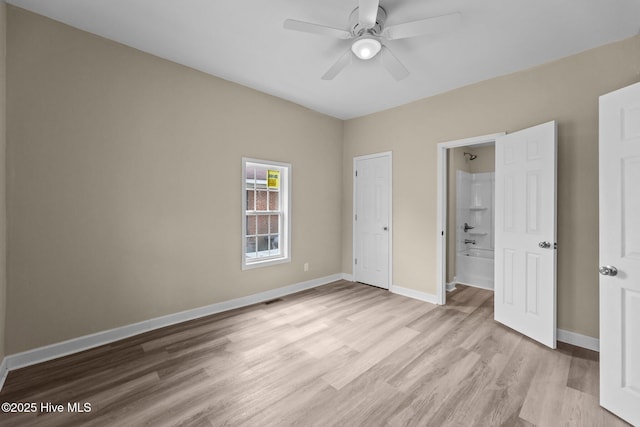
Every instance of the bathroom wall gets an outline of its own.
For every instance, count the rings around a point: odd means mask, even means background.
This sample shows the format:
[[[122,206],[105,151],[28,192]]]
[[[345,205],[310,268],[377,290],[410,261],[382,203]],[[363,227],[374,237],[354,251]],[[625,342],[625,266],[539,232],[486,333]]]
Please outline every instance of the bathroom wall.
[[[473,173],[494,172],[495,170],[495,145],[485,145],[480,147],[468,147],[467,151],[477,156],[474,160],[469,162],[469,172]]]

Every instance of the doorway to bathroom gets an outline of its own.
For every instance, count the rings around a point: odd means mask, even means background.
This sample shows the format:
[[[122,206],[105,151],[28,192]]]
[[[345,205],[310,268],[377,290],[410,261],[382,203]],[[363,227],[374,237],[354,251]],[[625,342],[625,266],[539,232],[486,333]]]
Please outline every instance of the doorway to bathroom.
[[[457,261],[464,269],[466,261],[484,261],[489,268],[493,264],[495,291],[493,319],[552,348],[556,347],[556,180],[557,126],[555,120],[542,124],[508,134],[496,134],[437,144],[438,179],[437,210],[437,302],[445,305],[447,277],[464,276],[464,272],[455,266]],[[495,144],[495,191],[489,173],[470,169],[459,174],[455,162],[472,163],[480,158],[475,151]],[[460,177],[460,182],[468,181],[469,185],[460,184],[460,208],[450,209],[448,204],[455,199],[447,194],[454,191],[453,186],[446,186],[452,173]],[[467,284],[480,286],[481,273],[477,270],[466,279],[476,282]],[[494,261],[490,260],[492,238],[494,249]]]
[[[438,250],[439,262],[437,298],[439,304],[446,304],[446,291],[452,291],[457,283],[494,290],[494,265],[495,229],[494,225],[495,211],[494,203],[495,195],[495,142],[497,138],[506,134],[498,133],[440,144],[438,162],[439,166],[438,183],[438,221],[440,232]]]

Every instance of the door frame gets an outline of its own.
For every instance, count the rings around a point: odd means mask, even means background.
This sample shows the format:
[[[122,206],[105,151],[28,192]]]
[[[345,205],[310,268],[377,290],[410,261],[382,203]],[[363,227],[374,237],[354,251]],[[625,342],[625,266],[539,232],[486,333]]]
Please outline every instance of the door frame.
[[[436,255],[437,262],[436,271],[436,282],[437,286],[436,303],[440,305],[446,305],[446,272],[447,250],[447,204],[448,200],[447,196],[448,176],[447,150],[453,148],[471,146],[491,143],[495,143],[497,138],[506,135],[506,131],[497,133],[439,143],[437,146],[437,206]]]
[[[387,290],[392,289],[393,267],[393,219],[392,215],[393,199],[393,189],[392,185],[393,179],[393,160],[392,151],[386,151],[367,155],[357,156],[353,158],[352,180],[353,180],[352,221],[352,280],[357,283],[357,278],[355,260],[357,258],[356,247],[356,225],[355,214],[357,207],[357,181],[355,177],[357,161],[383,157],[387,157],[389,164],[389,170],[388,183],[389,193],[388,210],[389,214],[388,253],[388,285]]]

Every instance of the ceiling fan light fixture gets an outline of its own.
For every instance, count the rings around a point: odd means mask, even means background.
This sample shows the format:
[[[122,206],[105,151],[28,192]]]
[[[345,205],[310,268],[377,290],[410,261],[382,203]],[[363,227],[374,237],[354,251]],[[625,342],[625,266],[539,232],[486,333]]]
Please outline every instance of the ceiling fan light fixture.
[[[366,60],[370,59],[376,56],[380,51],[382,46],[380,42],[373,38],[365,36],[356,40],[352,45],[351,48],[352,51],[359,59]]]

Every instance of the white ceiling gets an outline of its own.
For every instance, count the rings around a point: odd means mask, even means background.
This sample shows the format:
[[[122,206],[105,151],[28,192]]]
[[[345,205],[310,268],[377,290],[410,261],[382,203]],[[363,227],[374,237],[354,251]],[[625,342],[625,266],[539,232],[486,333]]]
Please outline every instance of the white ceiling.
[[[386,26],[459,11],[462,15],[462,24],[451,32],[386,42],[388,46],[410,72],[410,76],[399,82],[395,81],[375,58],[367,62],[356,60],[331,82],[319,79],[350,45],[350,41],[286,30],[282,26],[284,19],[291,18],[347,29],[349,13],[358,5],[356,0],[7,0],[12,4],[138,49],[288,100],[341,119],[348,119],[383,110],[486,79],[520,70],[638,34],[640,29],[640,0],[381,0],[381,5],[388,13]]]

